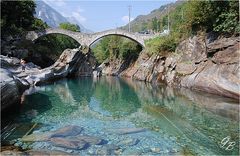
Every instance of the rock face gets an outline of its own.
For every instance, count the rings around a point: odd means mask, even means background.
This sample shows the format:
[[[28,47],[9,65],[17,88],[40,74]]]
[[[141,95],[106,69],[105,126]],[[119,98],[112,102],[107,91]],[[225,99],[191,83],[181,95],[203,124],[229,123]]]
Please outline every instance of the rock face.
[[[239,98],[240,78],[239,64],[240,52],[239,47],[240,45],[238,37],[223,38],[217,39],[211,39],[211,35],[206,36],[195,36],[181,42],[176,49],[175,53],[166,55],[156,55],[148,56],[143,50],[136,62],[129,64],[128,68],[120,72],[114,72],[118,75],[144,81],[155,83],[165,83],[169,85],[184,87],[207,92],[237,99]],[[110,63],[110,67],[104,68],[103,73],[110,75],[114,75],[110,69],[112,68]],[[116,63],[120,66],[120,63]]]
[[[197,53],[198,51],[202,52],[201,57],[194,55],[191,64],[193,68],[189,68],[189,70],[194,69],[194,72],[190,73],[186,73],[180,76],[180,85],[183,87],[191,88],[196,90],[200,90],[208,92],[237,99],[239,98],[239,92],[240,82],[239,75],[240,77],[239,64],[240,53],[239,46],[239,41],[237,37],[233,37],[231,38],[225,38],[219,39],[210,43],[199,42],[200,48],[194,48],[187,50],[186,48],[179,46],[178,51],[184,55],[186,51],[193,54]],[[180,59],[177,64],[177,67],[183,65],[181,64],[185,61]],[[188,64],[182,67],[188,68]],[[178,71],[177,69],[177,74],[183,74]],[[200,38],[196,38],[197,41],[201,40]],[[187,45],[191,45],[190,43],[186,43]]]

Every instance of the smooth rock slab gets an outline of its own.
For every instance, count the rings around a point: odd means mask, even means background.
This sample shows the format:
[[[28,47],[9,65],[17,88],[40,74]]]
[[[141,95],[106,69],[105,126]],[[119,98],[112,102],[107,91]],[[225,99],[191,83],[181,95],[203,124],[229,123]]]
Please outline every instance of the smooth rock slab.
[[[78,126],[66,126],[64,127],[59,129],[55,131],[43,133],[36,133],[22,137],[21,141],[29,142],[40,141],[47,141],[51,139],[51,138],[58,137],[62,137],[75,136],[80,134],[83,130],[83,128]]]
[[[78,140],[82,140],[90,144],[91,145],[100,145],[108,143],[107,142],[107,141],[102,139],[98,137],[92,136],[75,136],[77,137],[73,137]]]
[[[50,143],[54,145],[55,146],[69,149],[80,150],[87,148],[89,145],[86,141],[77,139],[73,140],[74,139],[62,138],[51,138],[50,141]]]
[[[56,137],[61,137],[74,136],[79,135],[83,130],[83,128],[78,126],[66,126],[53,132],[53,135],[52,133],[51,138]]]
[[[119,146],[132,146],[136,145],[141,141],[139,139],[133,138],[129,138],[124,140],[123,140],[118,143]]]

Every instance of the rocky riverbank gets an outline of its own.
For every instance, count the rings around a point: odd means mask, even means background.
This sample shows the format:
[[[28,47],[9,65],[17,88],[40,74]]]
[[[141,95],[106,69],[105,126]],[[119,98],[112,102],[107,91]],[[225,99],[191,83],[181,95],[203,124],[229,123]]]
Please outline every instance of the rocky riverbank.
[[[240,52],[239,47],[239,37],[222,38],[216,39],[210,35],[208,36],[195,36],[180,43],[174,53],[161,54],[149,56],[146,51],[142,51],[136,61],[130,59],[126,61],[120,60],[104,62],[98,69],[102,74],[127,77],[143,81],[154,83],[165,83],[172,86],[190,88],[195,90],[199,90],[219,95],[236,99],[239,99],[240,78],[239,65]],[[26,70],[22,71],[20,60],[14,57],[0,56],[1,66],[1,109],[2,110],[14,104],[19,104],[21,101],[21,96],[25,89],[32,85],[39,85],[60,78],[70,76],[92,76],[92,68],[95,63],[94,58],[91,53],[85,54],[79,49],[66,49],[55,63],[49,67],[42,69],[30,62],[26,64]]]
[[[1,66],[0,70],[1,74],[0,84],[1,82],[1,110],[3,110],[10,106],[14,104],[19,104],[21,101],[21,96],[25,90],[31,86],[38,85],[64,77],[77,75],[80,76],[92,76],[92,64],[94,61],[91,55],[82,53],[80,49],[66,49],[55,63],[49,67],[42,69],[38,66],[37,66],[30,62],[25,65],[25,70],[22,69],[22,65],[20,64],[20,60],[14,57],[9,57],[0,55]]]
[[[236,99],[239,99],[240,78],[239,63],[240,54],[239,45],[239,37],[221,38],[213,38],[213,35],[209,34],[206,36],[195,36],[181,42],[176,49],[175,53],[162,54],[149,56],[146,51],[142,51],[136,62],[132,63],[123,71],[120,70],[121,65],[121,61],[115,62],[109,62],[101,65],[102,73],[108,75],[116,75],[117,72],[121,76],[133,78],[138,80],[156,83],[165,83],[172,86],[190,88],[195,90],[199,90],[211,93]]]

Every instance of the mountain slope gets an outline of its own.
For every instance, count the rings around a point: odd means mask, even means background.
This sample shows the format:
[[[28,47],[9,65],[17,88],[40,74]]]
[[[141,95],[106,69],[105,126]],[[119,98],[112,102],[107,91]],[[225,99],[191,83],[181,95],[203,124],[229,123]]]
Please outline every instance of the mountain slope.
[[[158,19],[164,18],[162,17],[166,15],[173,10],[179,5],[183,3],[183,1],[177,1],[174,3],[172,3],[164,5],[159,8],[152,11],[150,13],[146,15],[140,15],[136,17],[132,22],[131,20],[131,30],[134,32],[142,31],[146,27],[151,23],[152,19],[154,19],[156,17]],[[122,27],[121,28],[121,29],[128,30],[128,24]]]
[[[81,29],[81,32],[91,32],[91,31],[87,29],[81,24],[73,17],[67,18],[63,16],[58,12],[44,2],[42,1],[35,1],[36,3],[36,12],[35,17],[36,17],[42,20],[47,23],[50,27],[56,28],[58,27],[60,23],[67,22],[74,23],[79,25]]]

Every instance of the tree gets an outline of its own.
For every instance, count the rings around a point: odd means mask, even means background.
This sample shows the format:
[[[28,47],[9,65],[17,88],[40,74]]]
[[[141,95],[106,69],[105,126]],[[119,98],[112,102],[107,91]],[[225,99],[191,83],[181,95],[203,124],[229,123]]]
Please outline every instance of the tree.
[[[138,54],[142,49],[140,45],[134,41],[131,40],[123,37],[117,36],[113,35],[115,36],[109,36],[105,37],[98,42],[92,49],[93,52],[95,57],[96,57],[98,64],[101,64],[104,60],[109,59],[113,60],[117,59],[121,59],[125,60],[129,58],[135,58],[139,55]]]
[[[20,0],[22,1],[1,1],[1,26],[2,32],[7,33],[5,32],[13,33],[20,32],[24,30],[30,30],[33,22],[34,22],[35,5],[34,1],[30,0],[26,1]]]
[[[43,22],[41,19],[35,18],[31,27],[32,27],[33,30],[41,30],[45,29],[49,27],[46,23],[47,22]]]
[[[80,32],[80,27],[76,24],[72,24],[68,22],[64,22],[66,23],[61,23],[59,24],[59,28],[68,30],[78,32]]]
[[[152,28],[154,31],[158,31],[159,25],[158,26],[158,21],[156,17],[155,16],[152,20]]]

